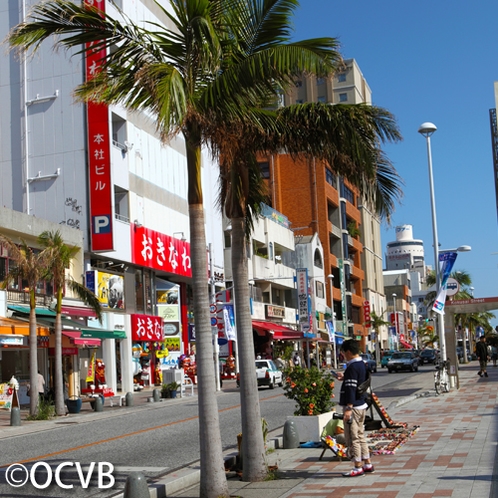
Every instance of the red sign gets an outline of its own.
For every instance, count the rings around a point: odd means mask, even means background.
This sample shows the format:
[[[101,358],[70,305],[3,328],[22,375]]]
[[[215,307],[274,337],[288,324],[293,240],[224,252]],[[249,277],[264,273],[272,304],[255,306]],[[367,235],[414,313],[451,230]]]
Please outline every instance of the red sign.
[[[113,250],[112,186],[111,176],[109,117],[108,106],[89,102],[87,106],[89,174],[89,181],[91,240],[92,251],[104,251]],[[102,62],[106,55],[105,49],[90,51],[86,53],[86,80],[90,80],[99,73]],[[85,6],[90,7],[94,6],[96,0],[84,0]],[[100,2],[98,7],[103,13],[105,10],[105,2]],[[91,45],[87,44],[87,48]]]
[[[139,265],[174,274],[190,277],[192,276],[190,253],[190,243],[155,231],[144,227],[138,227],[132,224],[131,229],[132,251],[132,262]]]
[[[132,341],[162,341],[164,337],[163,317],[138,314],[131,314]]]
[[[371,312],[370,306],[370,302],[368,301],[364,301],[363,305],[363,309],[365,326],[366,327],[368,328],[371,327],[371,316],[370,312]]]

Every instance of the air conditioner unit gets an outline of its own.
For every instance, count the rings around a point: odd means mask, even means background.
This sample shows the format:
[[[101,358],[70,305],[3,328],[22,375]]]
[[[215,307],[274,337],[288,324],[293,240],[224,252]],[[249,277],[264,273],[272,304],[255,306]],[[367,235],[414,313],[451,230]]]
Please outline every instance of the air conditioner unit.
[[[183,369],[163,369],[162,372],[163,384],[169,384],[173,382],[175,382],[179,384],[181,384],[183,379]]]

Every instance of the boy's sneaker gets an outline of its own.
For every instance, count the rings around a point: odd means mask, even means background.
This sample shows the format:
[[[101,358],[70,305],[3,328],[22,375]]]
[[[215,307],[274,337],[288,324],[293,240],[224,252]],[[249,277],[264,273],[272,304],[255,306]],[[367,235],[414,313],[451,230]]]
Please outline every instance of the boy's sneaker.
[[[364,465],[363,466],[363,472],[366,473],[374,473],[375,471],[373,464],[366,464]]]
[[[481,378],[483,375],[481,371],[480,371],[476,374],[479,375]]]
[[[484,372],[484,376],[487,377],[488,377],[488,373],[486,372]]]
[[[353,477],[362,476],[364,475],[364,471],[362,467],[356,468],[358,467],[354,467],[353,469],[348,472],[344,473],[343,474],[344,477]]]

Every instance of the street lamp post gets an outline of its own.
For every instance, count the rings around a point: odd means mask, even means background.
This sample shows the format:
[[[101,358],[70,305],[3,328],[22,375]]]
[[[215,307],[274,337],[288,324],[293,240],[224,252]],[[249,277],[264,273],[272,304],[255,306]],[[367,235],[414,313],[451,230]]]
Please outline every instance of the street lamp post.
[[[333,345],[333,356],[334,354],[333,361],[334,369],[337,369],[337,358],[336,343],[335,332],[336,334],[335,325],[334,309],[333,300],[333,281],[334,277],[333,274],[329,274],[327,277],[329,281],[330,288],[331,308],[331,316],[334,330]]]
[[[436,209],[434,187],[432,162],[431,147],[431,143],[430,138],[437,128],[433,123],[425,122],[419,127],[418,132],[426,138],[427,147],[428,165],[430,193],[433,235],[434,259],[436,282],[436,296],[440,288],[440,281],[441,277],[439,267],[439,247],[437,227]],[[444,362],[446,359],[446,347],[444,325],[444,315],[440,314],[437,320],[440,351],[440,357]]]
[[[393,306],[394,324],[395,332],[394,337],[397,338],[398,331],[397,322],[396,300],[397,295],[398,294],[394,293],[392,294],[393,300]],[[396,343],[397,345],[397,341],[396,339]],[[399,349],[398,347],[395,349]],[[395,347],[391,348],[394,349],[394,348]]]

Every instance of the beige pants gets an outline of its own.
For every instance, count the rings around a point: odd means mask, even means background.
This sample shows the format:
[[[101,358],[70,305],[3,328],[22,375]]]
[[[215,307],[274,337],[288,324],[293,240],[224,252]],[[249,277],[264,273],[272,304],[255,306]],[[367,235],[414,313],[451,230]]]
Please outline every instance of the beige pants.
[[[348,456],[352,462],[359,462],[370,458],[369,449],[366,440],[364,430],[364,425],[366,410],[353,408],[352,413],[351,423],[344,423],[344,434],[348,451]]]

